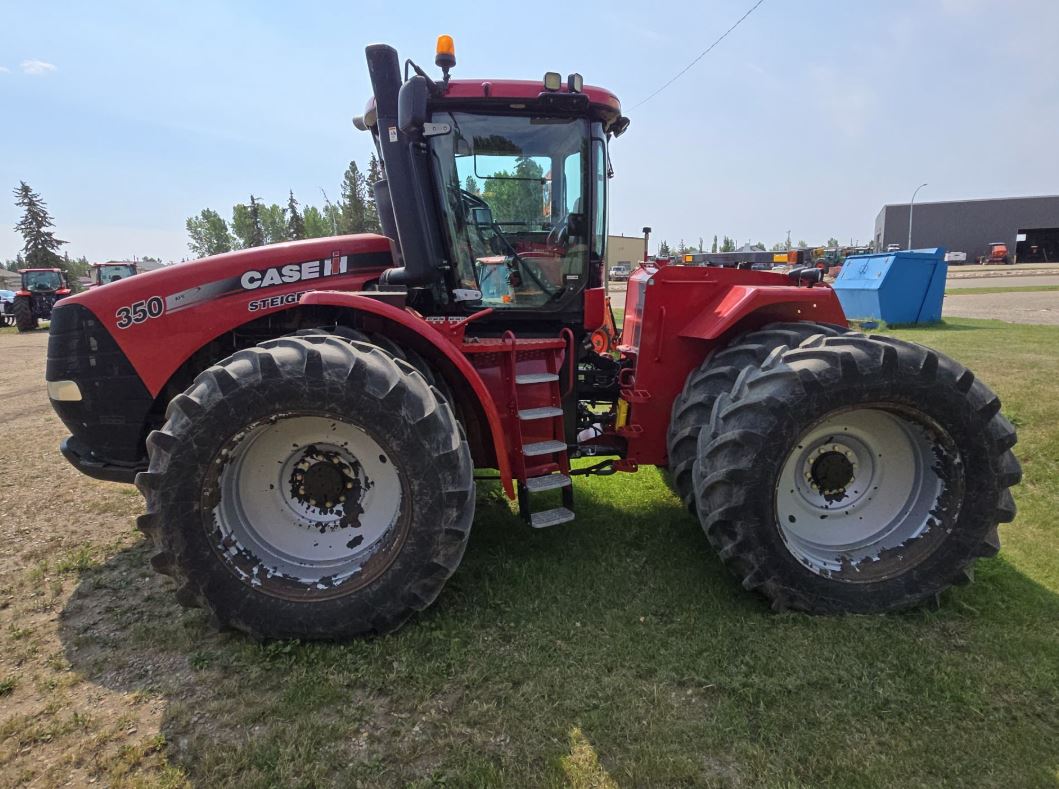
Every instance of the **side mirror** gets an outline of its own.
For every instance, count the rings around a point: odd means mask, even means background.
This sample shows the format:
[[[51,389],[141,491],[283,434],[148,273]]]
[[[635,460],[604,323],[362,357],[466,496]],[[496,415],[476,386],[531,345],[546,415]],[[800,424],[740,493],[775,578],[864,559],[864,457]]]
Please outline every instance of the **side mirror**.
[[[398,98],[398,125],[401,132],[410,136],[417,136],[421,134],[424,125],[427,121],[428,84],[426,78],[415,74],[400,87]]]
[[[473,207],[471,210],[471,214],[472,222],[477,226],[482,226],[489,227],[493,225],[491,210],[489,208],[479,207]]]

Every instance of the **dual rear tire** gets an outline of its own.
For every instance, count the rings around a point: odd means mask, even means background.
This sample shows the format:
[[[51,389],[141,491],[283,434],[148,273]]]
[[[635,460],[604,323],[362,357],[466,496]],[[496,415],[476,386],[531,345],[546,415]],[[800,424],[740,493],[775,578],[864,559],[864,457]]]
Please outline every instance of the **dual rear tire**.
[[[1009,489],[1022,475],[1011,449],[1016,439],[1014,428],[1000,413],[999,399],[966,369],[936,351],[888,337],[870,337],[826,327],[792,345],[775,345],[762,361],[742,366],[726,392],[720,382],[733,378],[730,370],[720,374],[713,365],[728,358],[749,356],[738,342],[693,373],[673,409],[687,423],[670,437],[670,451],[691,475],[680,476],[681,466],[673,467],[676,486],[687,485],[708,541],[746,589],[761,592],[777,610],[872,613],[907,608],[933,599],[951,585],[969,580],[975,558],[995,555],[999,547],[997,524],[1012,520],[1016,511]],[[766,327],[757,335],[778,338],[783,332],[810,332],[804,323],[799,331],[781,326]],[[694,456],[688,464],[689,433],[694,433]]]

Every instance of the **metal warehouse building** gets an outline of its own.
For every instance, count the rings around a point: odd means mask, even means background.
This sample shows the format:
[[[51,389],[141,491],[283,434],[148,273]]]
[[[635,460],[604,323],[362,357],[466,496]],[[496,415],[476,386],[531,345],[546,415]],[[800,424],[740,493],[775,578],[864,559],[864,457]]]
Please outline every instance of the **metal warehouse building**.
[[[915,203],[912,213],[912,248],[943,247],[950,252],[966,252],[968,263],[988,254],[990,243],[1004,242],[1019,262],[1059,262],[1059,195],[1051,196],[1007,198]],[[875,248],[883,251],[893,243],[905,248],[908,242],[909,218],[909,204],[885,205],[877,216],[875,224]]]

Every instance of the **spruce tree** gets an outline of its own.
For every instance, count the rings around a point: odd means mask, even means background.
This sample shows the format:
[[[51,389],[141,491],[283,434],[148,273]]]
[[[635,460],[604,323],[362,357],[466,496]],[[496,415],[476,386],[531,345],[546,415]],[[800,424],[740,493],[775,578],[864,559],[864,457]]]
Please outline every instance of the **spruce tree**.
[[[55,238],[53,230],[49,230],[55,226],[46,205],[38,193],[34,192],[25,181],[20,181],[20,185],[13,191],[16,205],[23,209],[23,216],[14,229],[22,235],[24,242],[23,253],[26,267],[59,267],[63,261],[57,250],[68,242]]]
[[[365,181],[355,161],[351,161],[345,173],[341,189],[341,200],[339,205],[338,230],[340,234],[365,233],[366,227]]]
[[[365,231],[370,232],[381,232],[377,207],[374,197],[374,184],[383,178],[380,164],[374,152],[370,156],[365,183]]]
[[[261,220],[260,204],[252,193],[250,197],[249,213],[250,225],[249,246],[254,247],[263,246],[266,242]]]
[[[295,198],[292,190],[290,190],[287,210],[288,214],[287,221],[287,227],[288,237],[292,240],[298,240],[306,238],[306,229],[304,220],[298,209],[299,203]]]

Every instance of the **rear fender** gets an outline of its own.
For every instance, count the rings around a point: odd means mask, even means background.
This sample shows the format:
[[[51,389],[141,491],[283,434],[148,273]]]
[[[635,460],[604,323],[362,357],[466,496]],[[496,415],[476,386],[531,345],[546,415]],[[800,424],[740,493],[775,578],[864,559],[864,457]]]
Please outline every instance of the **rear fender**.
[[[494,460],[505,493],[512,499],[515,494],[507,447],[498,410],[490,392],[475,368],[454,342],[415,312],[394,306],[370,297],[347,292],[329,291],[316,291],[305,294],[299,304],[306,307],[335,309],[335,321],[381,333],[421,354],[442,373],[463,407],[462,413],[477,465],[485,465]]]
[[[730,288],[714,309],[701,312],[686,324],[679,333],[681,337],[714,341],[724,336],[742,324],[751,323],[759,325],[774,322],[801,321],[836,324],[845,326],[847,322],[835,292],[828,287],[772,286],[738,285]]]

